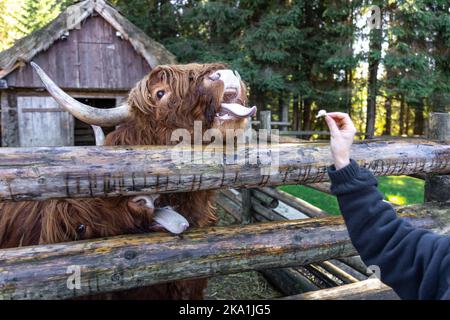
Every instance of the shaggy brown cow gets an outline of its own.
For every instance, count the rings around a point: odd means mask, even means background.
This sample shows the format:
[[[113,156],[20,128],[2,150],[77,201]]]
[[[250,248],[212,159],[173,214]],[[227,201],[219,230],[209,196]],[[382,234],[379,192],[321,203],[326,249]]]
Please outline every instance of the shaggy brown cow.
[[[105,140],[105,145],[169,145],[172,131],[179,128],[185,128],[192,132],[195,120],[202,121],[203,130],[215,127],[220,129],[244,127],[248,117],[254,114],[255,108],[244,107],[246,103],[245,87],[238,74],[230,70],[221,64],[196,64],[159,66],[154,69],[132,89],[125,105],[111,109],[96,109],[80,103],[68,96],[54,84],[38,66],[33,64],[52,96],[68,111],[81,120],[93,125],[108,126],[120,124]],[[163,194],[157,199],[149,197],[126,197],[65,200],[31,201],[0,204],[0,247],[3,248],[60,242],[125,234],[158,231],[165,229],[175,232],[181,232],[188,225],[202,228],[215,222],[212,190],[186,193]],[[87,297],[100,299],[198,299],[203,297],[206,280],[191,280],[170,283]],[[171,206],[174,210],[162,210],[163,218],[158,220],[154,207]],[[181,230],[172,231],[171,219],[177,222],[186,221]]]

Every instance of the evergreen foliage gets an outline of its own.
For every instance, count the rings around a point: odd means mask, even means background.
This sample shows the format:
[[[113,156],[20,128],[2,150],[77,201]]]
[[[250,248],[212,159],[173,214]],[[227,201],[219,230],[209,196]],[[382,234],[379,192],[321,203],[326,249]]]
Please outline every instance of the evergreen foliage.
[[[324,123],[311,116],[321,109],[350,112],[358,127],[368,135],[393,134],[423,134],[425,120],[429,111],[450,112],[450,0],[444,0],[255,0],[110,0],[126,17],[175,54],[181,63],[221,61],[238,70],[249,85],[251,103],[257,105],[260,110],[271,109],[275,119],[280,119],[282,106],[288,106],[293,130],[324,130]],[[22,4],[21,14],[14,17],[19,22],[11,28],[26,34],[44,25],[73,0],[21,0]],[[365,13],[374,4],[381,9],[382,29],[369,31],[359,23],[365,19]],[[0,43],[10,44],[11,35],[5,32],[5,13],[0,15]],[[0,0],[1,12],[13,0]],[[361,43],[366,45],[364,50],[357,49]]]

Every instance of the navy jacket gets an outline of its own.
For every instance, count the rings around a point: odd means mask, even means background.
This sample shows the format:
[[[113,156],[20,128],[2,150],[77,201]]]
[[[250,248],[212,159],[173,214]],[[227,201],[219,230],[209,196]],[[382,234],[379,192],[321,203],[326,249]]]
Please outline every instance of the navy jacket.
[[[414,228],[405,220],[397,217],[395,211],[391,205],[383,200],[383,195],[377,190],[377,181],[370,171],[360,167],[355,161],[351,160],[351,164],[337,171],[334,166],[329,167],[328,172],[332,182],[331,191],[336,195],[352,242],[366,265],[377,265],[381,271],[381,280],[392,288],[402,299],[450,299],[450,237],[441,236],[426,230]]]

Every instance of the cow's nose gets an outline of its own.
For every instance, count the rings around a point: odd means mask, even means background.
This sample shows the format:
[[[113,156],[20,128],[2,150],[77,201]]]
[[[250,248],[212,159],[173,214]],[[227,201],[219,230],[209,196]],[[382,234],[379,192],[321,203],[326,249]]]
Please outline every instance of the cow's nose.
[[[210,80],[215,81],[219,80],[221,78],[221,74],[220,71],[215,71],[217,72],[212,73],[209,77]]]

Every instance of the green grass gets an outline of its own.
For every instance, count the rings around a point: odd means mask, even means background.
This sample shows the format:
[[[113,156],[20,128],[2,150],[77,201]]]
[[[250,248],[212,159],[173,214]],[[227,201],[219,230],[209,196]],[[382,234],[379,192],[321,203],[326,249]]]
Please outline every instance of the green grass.
[[[378,177],[379,189],[384,195],[385,200],[389,201],[395,204],[402,205],[421,203],[424,203],[424,180],[404,176],[389,176],[387,177]],[[305,200],[327,212],[333,215],[339,215],[340,212],[337,201],[335,196],[329,195],[305,186],[297,185],[291,185],[278,187],[279,189],[289,193],[297,197]]]

